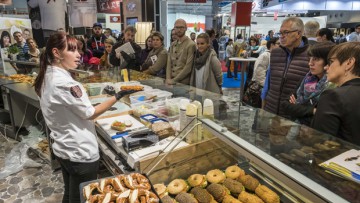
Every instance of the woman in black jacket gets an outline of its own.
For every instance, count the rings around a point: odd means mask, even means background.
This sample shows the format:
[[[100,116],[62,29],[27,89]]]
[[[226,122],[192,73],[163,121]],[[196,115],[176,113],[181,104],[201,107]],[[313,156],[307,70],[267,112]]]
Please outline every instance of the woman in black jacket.
[[[330,65],[326,68],[328,80],[336,84],[337,88],[324,91],[320,98],[316,113],[313,120],[312,127],[323,132],[339,137],[349,142],[360,145],[360,127],[359,123],[360,117],[360,108],[359,110],[360,97],[360,42],[347,42],[338,45],[333,48],[329,54],[328,60]]]
[[[326,74],[325,69],[328,64],[327,59],[329,51],[330,53],[331,48],[335,46],[335,44],[331,42],[323,42],[321,43],[317,43],[310,47],[308,51],[309,59],[310,57],[309,63],[310,71],[306,75],[299,86],[295,95],[293,93],[290,97],[288,101],[283,101],[282,104],[287,114],[302,124],[310,126],[315,110],[319,100],[320,94],[329,86]]]

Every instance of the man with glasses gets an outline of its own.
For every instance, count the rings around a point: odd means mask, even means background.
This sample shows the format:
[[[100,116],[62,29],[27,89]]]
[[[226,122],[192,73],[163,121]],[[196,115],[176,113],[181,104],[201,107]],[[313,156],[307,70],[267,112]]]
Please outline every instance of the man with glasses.
[[[296,91],[297,87],[309,70],[308,62],[309,58],[307,54],[308,44],[307,38],[303,36],[304,30],[304,25],[302,19],[295,17],[291,17],[284,20],[281,25],[279,34],[280,38],[280,47],[273,49],[271,53],[270,64],[267,72],[264,86],[261,97],[263,101],[263,106],[265,110],[284,117],[288,117],[282,108],[280,104],[281,101],[289,98],[290,94]]]
[[[191,73],[194,57],[194,53],[196,49],[196,45],[190,38],[185,35],[187,28],[186,22],[182,19],[175,20],[174,28],[178,39],[171,44],[168,56],[166,74],[166,83],[170,85],[178,82],[183,84],[190,85],[190,79]]]
[[[94,57],[101,58],[104,53],[105,47],[104,41],[108,38],[102,33],[102,27],[101,23],[94,23],[93,26],[93,34],[89,40],[87,42],[87,47],[92,53]]]
[[[356,32],[352,32],[349,36],[349,40],[347,41],[352,42],[360,42],[360,24],[358,24],[357,26],[356,24],[355,31]]]

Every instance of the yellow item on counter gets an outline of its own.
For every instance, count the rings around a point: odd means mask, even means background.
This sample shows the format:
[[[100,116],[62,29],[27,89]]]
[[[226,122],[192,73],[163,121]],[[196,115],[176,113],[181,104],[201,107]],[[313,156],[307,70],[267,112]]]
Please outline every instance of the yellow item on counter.
[[[129,76],[128,71],[126,68],[121,70],[121,74],[123,78],[124,83],[125,82],[128,82],[129,80]]]

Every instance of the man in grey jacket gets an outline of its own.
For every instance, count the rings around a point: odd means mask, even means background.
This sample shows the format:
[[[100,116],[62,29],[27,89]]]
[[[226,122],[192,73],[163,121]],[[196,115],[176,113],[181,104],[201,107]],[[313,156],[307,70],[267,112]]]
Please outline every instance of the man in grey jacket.
[[[166,83],[170,85],[178,82],[183,84],[190,85],[190,80],[191,72],[193,64],[194,57],[194,53],[196,49],[196,45],[190,38],[185,35],[187,29],[187,25],[184,19],[178,19],[175,21],[174,28],[178,39],[171,44],[168,56],[166,72]]]

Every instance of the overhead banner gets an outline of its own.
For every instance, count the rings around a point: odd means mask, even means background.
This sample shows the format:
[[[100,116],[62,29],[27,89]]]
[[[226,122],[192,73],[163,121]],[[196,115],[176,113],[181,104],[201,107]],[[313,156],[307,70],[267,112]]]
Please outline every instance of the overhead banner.
[[[206,0],[185,0],[185,3],[206,3]]]
[[[81,1],[77,0],[69,0],[69,10],[70,26],[75,27],[92,27],[94,22],[97,22],[97,20],[96,1],[94,0]]]
[[[97,12],[100,13],[107,13],[116,14],[120,14],[120,4],[121,0],[97,0]]]

